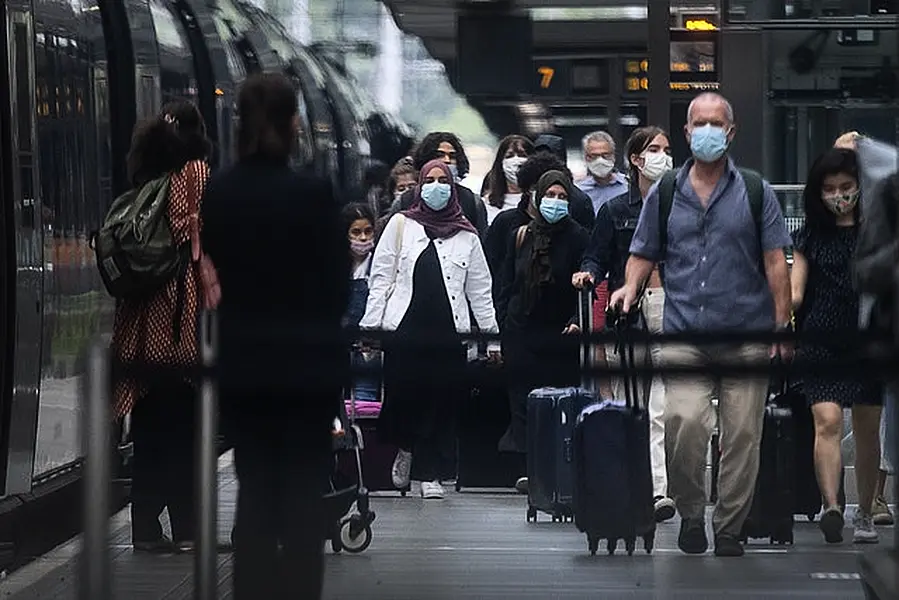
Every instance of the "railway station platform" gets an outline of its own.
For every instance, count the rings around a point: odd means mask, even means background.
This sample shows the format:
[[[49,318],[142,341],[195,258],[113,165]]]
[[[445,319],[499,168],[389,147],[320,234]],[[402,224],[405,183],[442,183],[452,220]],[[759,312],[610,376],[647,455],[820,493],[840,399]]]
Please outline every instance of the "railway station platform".
[[[751,543],[744,558],[716,558],[710,552],[703,556],[686,556],[676,549],[677,520],[660,525],[655,550],[648,556],[640,549],[630,558],[621,547],[616,555],[588,556],[585,537],[571,524],[552,523],[547,515],[536,524],[525,522],[526,498],[512,493],[467,491],[455,493],[450,485],[445,501],[423,501],[416,495],[380,494],[371,501],[376,515],[373,543],[363,554],[333,554],[327,545],[325,598],[329,600],[516,599],[668,599],[679,600],[805,598],[844,600],[865,598],[857,573],[860,552],[870,549],[847,543],[826,547],[816,525],[797,516],[794,547],[771,546],[761,541]],[[129,512],[127,508],[111,518],[114,598],[132,600],[191,600],[193,591],[191,555],[153,556],[133,554],[130,545]],[[67,600],[76,598],[77,556],[81,541],[76,537],[0,581],[0,598],[20,600]],[[228,453],[219,462],[220,501],[219,528],[221,542],[228,541],[238,488]],[[219,554],[220,598],[230,598],[231,555]],[[893,528],[879,528],[882,547],[893,544]]]

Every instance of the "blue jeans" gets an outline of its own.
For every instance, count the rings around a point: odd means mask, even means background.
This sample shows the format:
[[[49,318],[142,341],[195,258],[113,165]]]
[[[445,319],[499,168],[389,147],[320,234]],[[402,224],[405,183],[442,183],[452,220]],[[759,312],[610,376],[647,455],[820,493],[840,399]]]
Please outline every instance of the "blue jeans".
[[[355,376],[353,388],[354,392],[354,396],[357,401],[380,401],[380,377],[376,376],[368,377],[361,377]],[[368,365],[373,366],[380,362],[380,353],[374,353],[368,356],[368,360],[359,349],[352,352],[352,366],[357,367]]]

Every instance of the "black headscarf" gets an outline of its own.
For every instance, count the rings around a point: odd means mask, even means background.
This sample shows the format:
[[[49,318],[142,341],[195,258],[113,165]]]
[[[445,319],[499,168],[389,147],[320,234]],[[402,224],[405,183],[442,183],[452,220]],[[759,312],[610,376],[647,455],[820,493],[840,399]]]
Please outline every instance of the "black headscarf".
[[[570,180],[562,171],[550,170],[540,177],[534,191],[535,214],[527,229],[533,237],[533,241],[528,269],[525,282],[526,296],[527,300],[526,313],[530,314],[539,297],[541,288],[554,282],[550,257],[552,233],[565,223],[567,219],[563,219],[554,224],[547,222],[539,211],[539,205],[548,189],[554,185],[560,185],[565,189],[566,195],[570,198],[572,185]]]

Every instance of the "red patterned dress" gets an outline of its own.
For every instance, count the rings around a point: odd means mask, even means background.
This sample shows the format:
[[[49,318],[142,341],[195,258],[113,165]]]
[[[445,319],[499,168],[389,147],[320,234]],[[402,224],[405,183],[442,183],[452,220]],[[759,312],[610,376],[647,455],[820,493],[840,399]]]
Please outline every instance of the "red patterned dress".
[[[200,297],[200,278],[196,262],[191,263],[185,274],[184,299],[179,342],[174,334],[174,320],[179,301],[179,287],[177,278],[170,281],[151,298],[139,301],[124,300],[117,302],[112,339],[112,348],[118,360],[129,363],[170,366],[188,366],[198,363],[199,357],[196,328]],[[169,195],[168,217],[175,243],[180,245],[194,241],[201,223],[198,223],[200,202],[209,176],[209,167],[205,162],[197,160],[188,163],[178,172],[172,174]],[[131,411],[136,401],[147,392],[147,386],[132,378],[122,378],[116,384],[113,395],[113,416],[119,419]]]

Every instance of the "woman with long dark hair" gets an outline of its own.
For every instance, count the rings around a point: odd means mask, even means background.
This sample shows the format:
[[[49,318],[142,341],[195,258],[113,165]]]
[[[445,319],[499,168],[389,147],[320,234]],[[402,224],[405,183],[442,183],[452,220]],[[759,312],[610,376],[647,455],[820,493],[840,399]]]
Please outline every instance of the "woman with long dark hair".
[[[637,128],[627,140],[625,151],[629,167],[629,190],[605,203],[599,209],[589,245],[583,259],[580,272],[574,275],[572,282],[575,287],[601,282],[607,278],[609,291],[614,292],[624,284],[625,267],[630,254],[629,249],[645,199],[653,185],[673,166],[668,135],[663,129],[653,126]],[[650,451],[653,482],[655,519],[661,523],[675,516],[675,504],[668,494],[664,425],[665,390],[661,377],[653,377],[647,405],[650,422]],[[659,272],[655,270],[648,280],[642,303],[642,310],[648,330],[655,335],[662,332],[665,297]],[[602,392],[621,398],[620,379],[616,379]],[[611,347],[600,349],[600,356],[604,356],[611,362],[617,362],[617,356]],[[654,344],[651,348],[652,359],[657,365],[661,359],[661,346]],[[611,382],[606,380],[601,383],[601,389]]]
[[[233,436],[235,466],[239,482],[234,562],[234,595],[237,600],[261,598],[320,598],[323,578],[323,542],[327,520],[323,498],[332,461],[331,425],[339,407],[348,359],[340,324],[347,306],[350,275],[350,246],[329,181],[292,170],[287,162],[299,127],[297,96],[289,80],[277,73],[249,76],[239,93],[238,164],[212,178],[203,204],[204,243],[218,271],[222,289],[219,317],[219,379],[222,415]],[[285,271],[285,260],[296,256],[298,239],[302,239],[302,269]]]
[[[489,227],[500,212],[518,207],[521,198],[521,190],[517,180],[518,169],[534,152],[533,143],[523,135],[509,135],[500,142],[493,164],[483,183],[481,193],[487,212],[487,223]]]
[[[806,220],[805,225],[793,233],[792,297],[797,328],[809,331],[846,331],[859,328],[860,297],[853,285],[851,272],[859,231],[859,176],[856,154],[849,149],[831,149],[820,156],[810,168],[803,195]],[[811,375],[802,377],[803,390],[811,408],[815,424],[815,465],[819,485],[824,501],[824,511],[819,524],[827,543],[840,543],[843,538],[844,516],[838,500],[842,468],[841,447],[844,408],[850,408],[856,449],[855,468],[859,505],[853,520],[855,543],[877,543],[878,535],[871,519],[879,468],[879,428],[883,395],[882,387],[875,377]],[[821,362],[851,360],[855,349],[851,346],[804,343],[797,348],[796,361]]]
[[[138,300],[121,300],[117,302],[111,347],[119,361],[141,365],[193,366],[199,359],[196,332],[197,315],[202,297],[199,267],[199,204],[210,174],[206,161],[210,148],[203,120],[196,107],[185,99],[165,104],[159,115],[142,123],[136,128],[128,158],[129,178],[135,189],[167,174],[170,178],[167,215],[175,243],[182,247],[190,244],[192,261],[187,269],[150,297]],[[193,501],[195,382],[161,374],[150,381],[127,377],[118,380],[114,388],[114,415],[119,418],[131,412],[134,453],[131,506],[134,551],[161,552],[192,549],[195,521]],[[165,539],[159,520],[160,512],[168,507],[173,540]]]

